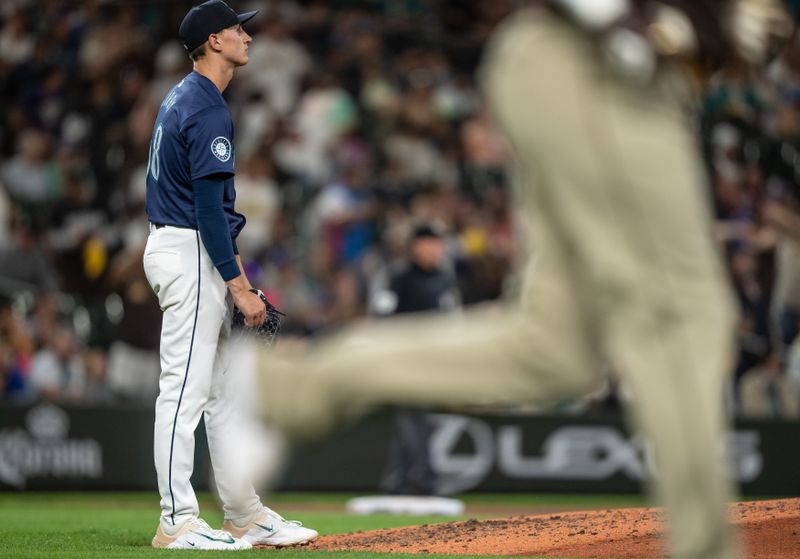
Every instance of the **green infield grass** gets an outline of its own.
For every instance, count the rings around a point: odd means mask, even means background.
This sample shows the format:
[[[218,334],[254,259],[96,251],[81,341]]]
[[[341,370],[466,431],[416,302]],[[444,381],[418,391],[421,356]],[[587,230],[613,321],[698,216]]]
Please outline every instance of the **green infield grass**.
[[[231,557],[230,552],[170,551],[151,549],[149,543],[157,525],[158,512],[157,493],[0,493],[0,558],[63,558],[114,559],[179,555],[183,557]],[[637,497],[552,495],[477,495],[465,497],[469,513],[461,518],[381,515],[359,516],[344,512],[344,502],[354,495],[332,494],[292,494],[277,494],[264,501],[288,518],[297,519],[319,531],[321,535],[475,518],[499,517],[505,505],[515,512],[529,507],[531,512],[552,508],[599,508],[643,505],[643,500]],[[327,552],[295,548],[278,550],[257,550],[238,552],[236,556],[279,555],[281,559],[320,559],[333,556],[337,559],[386,559],[388,554],[361,552]],[[201,516],[213,526],[221,525],[222,515],[218,505],[208,494],[200,495]],[[411,555],[391,554],[392,558],[408,557],[419,558]]]

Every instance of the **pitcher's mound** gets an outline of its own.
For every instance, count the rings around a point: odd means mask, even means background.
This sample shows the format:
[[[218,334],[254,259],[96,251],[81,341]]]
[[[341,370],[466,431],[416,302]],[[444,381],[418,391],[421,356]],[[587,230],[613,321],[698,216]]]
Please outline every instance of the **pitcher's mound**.
[[[378,552],[537,556],[547,557],[614,558],[663,558],[664,548],[661,538],[663,524],[660,509],[638,508],[513,517],[508,519],[446,523],[321,537],[311,544],[314,549],[337,550],[360,550]],[[797,559],[800,555],[800,499],[785,499],[734,504],[730,509],[731,519],[742,533],[747,559]]]

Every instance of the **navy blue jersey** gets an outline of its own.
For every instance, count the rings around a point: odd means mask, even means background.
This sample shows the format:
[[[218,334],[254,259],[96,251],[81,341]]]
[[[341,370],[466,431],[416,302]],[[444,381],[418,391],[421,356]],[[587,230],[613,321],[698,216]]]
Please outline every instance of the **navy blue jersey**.
[[[147,176],[146,210],[149,220],[154,223],[197,229],[192,189],[194,180],[213,175],[225,177],[223,205],[232,238],[236,238],[244,225],[245,217],[235,212],[233,125],[228,107],[220,92],[209,79],[195,71],[188,75],[169,92],[161,104],[151,140]]]

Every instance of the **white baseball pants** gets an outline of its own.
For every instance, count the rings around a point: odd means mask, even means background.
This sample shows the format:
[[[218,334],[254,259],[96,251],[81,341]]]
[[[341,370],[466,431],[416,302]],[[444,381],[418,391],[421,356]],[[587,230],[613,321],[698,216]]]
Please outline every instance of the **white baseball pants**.
[[[226,518],[236,520],[248,517],[260,506],[260,501],[245,472],[245,461],[239,458],[244,444],[236,442],[240,434],[236,428],[238,407],[231,380],[228,351],[231,322],[230,303],[227,298],[227,287],[209,257],[197,231],[169,226],[158,228],[152,225],[144,256],[145,273],[163,312],[160,352],[161,369],[155,421],[154,455],[161,501],[161,521],[169,525],[179,524],[199,514],[198,502],[190,482],[194,457],[194,432],[203,413],[214,475]]]

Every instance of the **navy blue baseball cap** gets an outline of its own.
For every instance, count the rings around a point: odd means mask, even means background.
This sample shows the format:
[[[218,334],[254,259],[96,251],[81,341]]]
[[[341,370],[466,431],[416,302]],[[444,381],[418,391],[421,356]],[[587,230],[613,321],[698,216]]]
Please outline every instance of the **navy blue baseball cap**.
[[[442,232],[433,224],[424,223],[416,226],[412,232],[411,239],[414,240],[424,238],[431,238],[438,239],[442,238]]]
[[[208,40],[209,35],[230,27],[247,22],[257,14],[257,10],[238,14],[222,0],[209,0],[190,9],[184,18],[179,29],[179,35],[186,49],[191,52]]]

